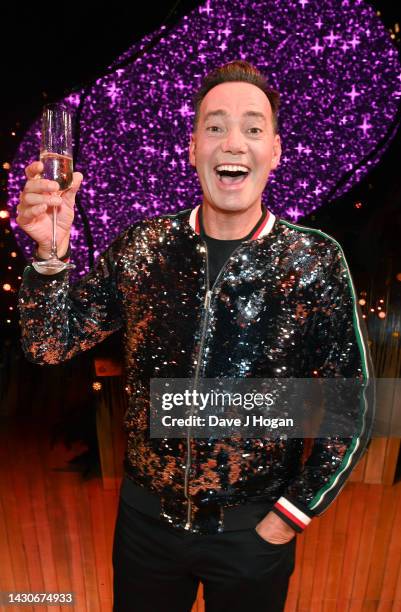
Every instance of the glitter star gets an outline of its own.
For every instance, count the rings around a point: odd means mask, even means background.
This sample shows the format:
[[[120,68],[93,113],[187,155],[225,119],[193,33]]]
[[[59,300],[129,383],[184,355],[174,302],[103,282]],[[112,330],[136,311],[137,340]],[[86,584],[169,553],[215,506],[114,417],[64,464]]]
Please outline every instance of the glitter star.
[[[354,33],[352,40],[351,39],[350,44],[355,52],[356,45],[360,44],[360,42],[359,38],[355,36],[355,34]]]
[[[288,208],[287,212],[291,219],[295,220],[296,223],[298,219],[298,218],[302,216],[302,212],[299,210],[297,206],[293,207]]]
[[[312,47],[311,48],[315,53],[315,55],[318,55],[319,52],[323,51],[324,47],[320,46],[318,40],[316,39],[315,45]]]
[[[225,35],[227,38],[232,32],[232,30],[226,25],[224,30],[221,31],[221,33]]]
[[[207,0],[206,4],[204,7],[200,6],[199,9],[199,13],[207,13],[207,16],[210,17],[210,13],[214,12],[210,5],[210,0]]]
[[[104,211],[102,217],[101,215],[100,219],[105,225],[110,218],[111,218],[107,213],[107,211]]]
[[[113,105],[114,105],[117,98],[118,98],[119,90],[116,86],[116,84],[114,82],[106,88],[106,96],[110,97],[111,100]]]
[[[329,41],[329,46],[332,47],[334,42],[340,38],[340,36],[334,34],[333,30],[332,29],[329,36],[325,36],[324,38]]]
[[[152,146],[146,145],[142,147],[141,148],[147,153],[154,154],[156,152],[154,147]]]
[[[192,113],[190,108],[186,102],[181,106],[180,110],[179,108],[179,113],[184,117],[190,116]]]
[[[367,122],[367,117],[369,117],[369,115],[364,115],[363,123],[361,125],[357,126],[358,128],[362,129],[364,136],[366,136],[368,132],[373,126]]]
[[[355,86],[353,83],[352,87],[351,92],[347,93],[345,93],[345,95],[350,97],[352,102],[353,105],[356,97],[360,95],[361,94],[357,92],[355,88]]]

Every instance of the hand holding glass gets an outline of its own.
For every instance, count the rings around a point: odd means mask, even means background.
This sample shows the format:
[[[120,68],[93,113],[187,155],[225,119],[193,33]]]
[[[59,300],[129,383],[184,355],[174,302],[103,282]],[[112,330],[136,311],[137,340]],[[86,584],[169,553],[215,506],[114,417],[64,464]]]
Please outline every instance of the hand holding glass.
[[[72,126],[72,117],[70,112],[60,103],[46,105],[43,109],[40,154],[40,160],[43,164],[42,178],[56,181],[61,189],[57,192],[60,196],[71,187],[73,180]],[[55,272],[76,267],[73,264],[61,261],[58,257],[56,236],[57,232],[57,206],[53,206],[52,217],[52,237],[50,257],[46,260],[33,262],[33,266],[39,271],[46,269]]]

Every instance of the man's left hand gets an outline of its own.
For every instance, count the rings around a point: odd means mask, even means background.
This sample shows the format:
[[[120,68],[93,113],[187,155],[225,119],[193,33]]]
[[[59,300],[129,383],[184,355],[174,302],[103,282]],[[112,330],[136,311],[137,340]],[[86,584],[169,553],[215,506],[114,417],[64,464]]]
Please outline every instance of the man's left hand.
[[[276,544],[283,544],[291,540],[294,536],[297,533],[275,513],[271,511],[256,525],[255,529],[259,535],[261,537],[271,543]]]

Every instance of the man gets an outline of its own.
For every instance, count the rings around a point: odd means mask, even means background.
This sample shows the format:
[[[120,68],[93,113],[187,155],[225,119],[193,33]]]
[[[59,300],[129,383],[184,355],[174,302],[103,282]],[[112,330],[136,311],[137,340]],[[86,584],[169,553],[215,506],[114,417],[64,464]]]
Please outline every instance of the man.
[[[27,265],[19,294],[23,348],[28,358],[42,364],[58,363],[90,348],[121,327],[124,331],[129,404],[125,419],[128,442],[114,544],[114,611],[190,611],[201,579],[208,612],[253,610],[274,612],[283,610],[295,558],[296,532],[300,532],[335,499],[368,445],[372,406],[363,401],[357,411],[358,433],[351,438],[316,438],[307,458],[303,439],[194,439],[189,432],[185,439],[155,439],[148,436],[149,382],[152,378],[287,378],[336,377],[368,379],[370,362],[348,268],[339,245],[328,235],[278,219],[262,205],[261,197],[270,173],[279,165],[281,149],[277,118],[279,97],[259,71],[245,61],[234,61],[207,75],[195,99],[195,119],[189,147],[190,163],[196,168],[204,195],[200,207],[135,223],[114,240],[85,278],[70,287],[67,272],[44,276]],[[34,257],[48,258],[51,239],[50,209],[58,203],[58,252],[69,256],[68,244],[75,197],[83,177],[76,171],[71,189],[57,203],[57,185],[39,178],[42,167],[37,161],[26,168],[27,180],[18,209],[17,223],[39,244]]]

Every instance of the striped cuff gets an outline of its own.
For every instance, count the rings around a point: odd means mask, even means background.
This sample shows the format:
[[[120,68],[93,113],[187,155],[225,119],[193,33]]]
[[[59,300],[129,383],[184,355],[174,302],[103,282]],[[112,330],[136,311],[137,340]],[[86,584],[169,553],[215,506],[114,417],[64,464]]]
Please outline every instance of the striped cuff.
[[[307,514],[296,506],[286,498],[282,496],[277,501],[271,509],[285,522],[297,532],[302,533],[303,531],[311,521],[313,516]]]

